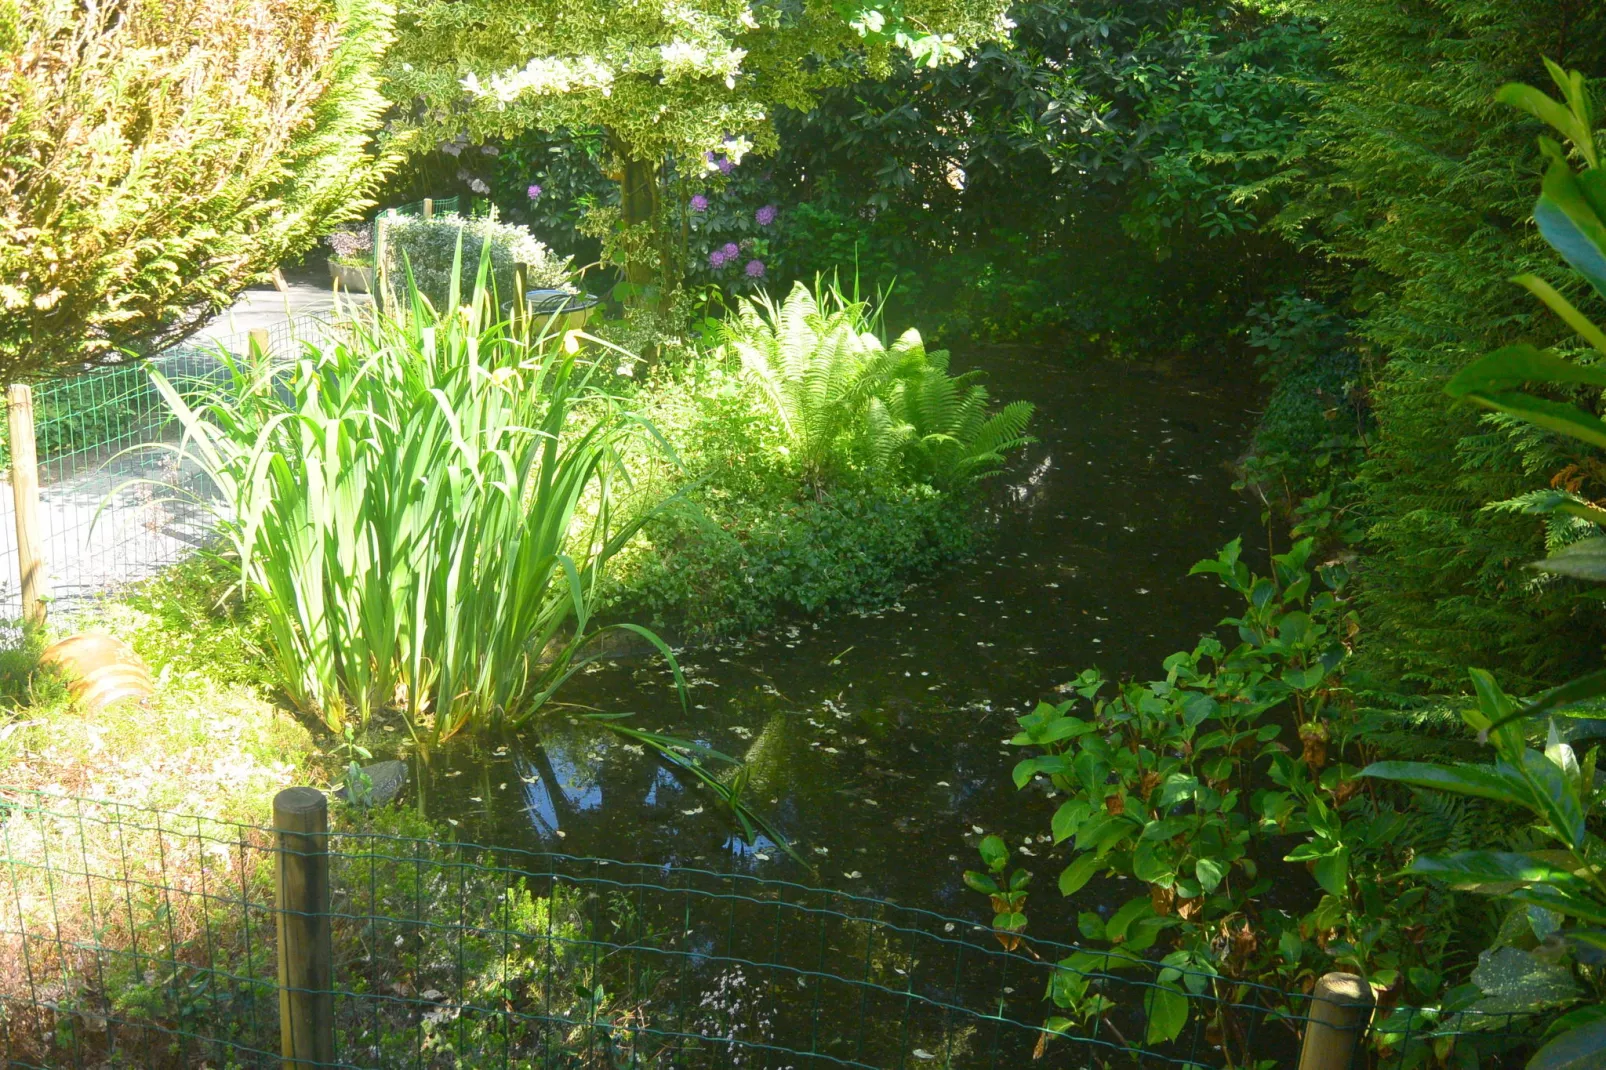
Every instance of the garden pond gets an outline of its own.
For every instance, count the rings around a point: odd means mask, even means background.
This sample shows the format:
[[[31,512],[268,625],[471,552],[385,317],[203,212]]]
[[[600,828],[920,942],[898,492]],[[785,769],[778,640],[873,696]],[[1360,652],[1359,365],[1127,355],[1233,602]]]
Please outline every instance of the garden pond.
[[[1001,347],[955,356],[984,367],[994,397],[1035,401],[1034,441],[990,484],[986,538],[978,557],[914,587],[885,611],[786,624],[755,639],[681,651],[690,709],[683,711],[666,664],[657,655],[595,663],[559,695],[577,708],[634,715],[629,723],[702,743],[747,763],[746,801],[789,839],[808,870],[764,838],[746,844],[727,808],[709,791],[629,741],[557,712],[517,739],[464,741],[420,764],[422,806],[467,841],[513,848],[748,873],[850,892],[952,915],[983,918],[986,904],[961,882],[983,832],[1003,834],[1048,891],[1067,854],[1044,836],[1052,806],[1033,785],[1018,793],[1009,774],[1023,751],[1006,745],[1017,717],[1092,665],[1112,676],[1156,676],[1165,654],[1190,645],[1233,607],[1231,595],[1208,578],[1186,576],[1190,565],[1239,534],[1260,542],[1259,504],[1233,491],[1230,467],[1251,432],[1259,392],[1241,369],[1205,376],[1197,364],[1081,360],[1030,348]],[[1077,898],[1102,899],[1097,880]],[[1131,893],[1107,888],[1114,903]]]

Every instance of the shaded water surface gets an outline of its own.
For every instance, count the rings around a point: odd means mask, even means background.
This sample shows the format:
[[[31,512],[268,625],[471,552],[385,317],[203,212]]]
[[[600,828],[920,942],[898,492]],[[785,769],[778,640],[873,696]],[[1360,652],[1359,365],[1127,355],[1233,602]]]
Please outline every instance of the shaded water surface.
[[[693,709],[684,715],[660,660],[639,659],[599,665],[565,687],[563,700],[609,712],[634,711],[633,724],[688,737],[745,760],[751,773],[747,796],[814,867],[808,870],[765,841],[749,847],[715,798],[626,741],[552,717],[520,742],[466,744],[435,758],[422,785],[429,813],[456,821],[458,835],[483,844],[748,873],[832,888],[967,918],[987,917],[984,902],[960,883],[982,831],[1003,833],[1048,892],[1067,852],[1046,842],[1052,804],[1035,785],[1017,793],[1009,773],[1023,752],[1003,745],[1020,714],[1090,665],[1118,674],[1159,675],[1160,659],[1209,630],[1232,607],[1223,588],[1186,570],[1235,535],[1258,541],[1258,507],[1232,492],[1228,464],[1244,447],[1259,395],[1244,371],[1206,377],[1181,366],[1117,363],[1014,348],[971,353],[996,399],[1036,402],[1035,442],[991,485],[990,536],[976,559],[915,587],[885,612],[783,626],[760,639],[682,653]],[[1072,938],[1076,910],[1123,902],[1132,892],[1095,882],[1050,920],[1055,938]]]

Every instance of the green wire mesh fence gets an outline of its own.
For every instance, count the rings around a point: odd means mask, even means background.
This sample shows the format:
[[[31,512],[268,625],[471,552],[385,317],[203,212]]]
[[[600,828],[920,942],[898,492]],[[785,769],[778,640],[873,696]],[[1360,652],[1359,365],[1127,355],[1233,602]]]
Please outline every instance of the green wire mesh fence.
[[[631,1067],[876,1068],[1293,1067],[1310,999],[1245,982],[1203,977],[1187,1028],[1171,1042],[1144,1043],[1144,1007],[1155,981],[1125,970],[1089,971],[1074,978],[1106,996],[1111,1010],[1075,1025],[1048,1027],[1044,990],[1067,972],[1060,964],[1076,948],[1031,940],[1010,951],[973,921],[740,872],[724,873],[510,850],[339,827],[328,834],[327,989],[282,991],[275,924],[295,912],[274,907],[275,836],[266,826],[71,797],[0,790],[0,1053],[9,1067],[279,1067],[281,999],[323,995],[332,1011],[333,1057],[294,1065],[349,1068]],[[1379,1013],[1372,1029],[1387,1033],[1356,1065],[1435,1066],[1453,1046],[1476,1047],[1484,1067],[1530,1044],[1517,1017],[1395,1009]]]
[[[203,336],[145,360],[133,360],[80,375],[33,385],[40,492],[38,509],[50,595],[64,609],[152,574],[187,557],[213,537],[213,520],[198,496],[207,493],[194,472],[179,469],[172,451],[162,447],[177,440],[178,430],[152,384],[150,372],[157,369],[178,385],[215,379],[223,373],[222,353],[245,354],[253,339],[271,356],[285,359],[300,353],[303,343],[321,340],[330,328],[327,315],[303,313],[261,330]],[[16,618],[22,610],[13,498],[9,492],[0,495],[0,617]],[[0,465],[10,466],[9,431],[0,420]]]

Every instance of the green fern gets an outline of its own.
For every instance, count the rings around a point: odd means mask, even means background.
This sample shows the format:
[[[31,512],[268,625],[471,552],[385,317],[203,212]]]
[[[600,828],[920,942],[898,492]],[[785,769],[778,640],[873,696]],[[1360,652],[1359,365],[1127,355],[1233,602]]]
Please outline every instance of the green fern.
[[[900,350],[888,351],[874,332],[875,314],[867,303],[845,299],[835,287],[823,288],[818,296],[799,282],[779,306],[766,295],[740,301],[736,316],[723,326],[723,344],[739,358],[745,372],[758,386],[784,428],[794,458],[807,482],[818,488],[855,460],[873,465],[888,452],[888,443],[874,441],[877,430],[867,418],[869,404],[899,373]]]
[[[872,400],[870,417],[895,432],[902,460],[914,477],[945,490],[989,475],[1003,464],[1005,453],[1026,444],[1025,430],[1034,409],[1028,402],[1013,402],[994,414],[989,412],[987,389],[973,381],[980,375],[975,371],[957,377],[948,375],[949,353],[945,350],[926,352],[918,333],[910,330],[894,345],[894,352],[904,351],[903,372],[884,397]],[[894,435],[888,434],[879,440],[890,443]]]
[[[990,413],[986,389],[973,381],[978,373],[949,376],[947,350],[927,352],[919,332],[910,329],[888,348],[878,336],[879,312],[866,302],[848,299],[834,286],[817,286],[818,293],[799,282],[779,306],[766,296],[740,302],[736,316],[723,327],[723,344],[737,357],[781,422],[805,481],[817,489],[854,466],[869,471],[896,471],[944,490],[964,485],[999,468],[1007,452],[1023,445],[1033,406],[1020,401]]]

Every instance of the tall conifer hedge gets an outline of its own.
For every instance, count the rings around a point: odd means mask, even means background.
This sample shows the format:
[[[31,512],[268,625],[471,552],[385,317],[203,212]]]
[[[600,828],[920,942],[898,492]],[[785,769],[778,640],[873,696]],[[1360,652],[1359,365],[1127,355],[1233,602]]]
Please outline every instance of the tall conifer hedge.
[[[1493,101],[1505,81],[1546,82],[1540,56],[1606,78],[1606,5],[1596,0],[1319,0],[1309,5],[1330,33],[1340,77],[1329,88],[1312,144],[1320,146],[1301,224],[1313,227],[1329,250],[1357,265],[1355,296],[1362,336],[1373,351],[1371,388],[1380,434],[1360,477],[1371,537],[1364,584],[1370,649],[1389,670],[1436,682],[1463,681],[1466,664],[1499,667],[1516,686],[1565,676],[1597,657],[1606,629],[1606,615],[1580,588],[1566,581],[1544,585],[1519,567],[1545,551],[1542,519],[1486,509],[1487,504],[1544,486],[1578,457],[1578,447],[1533,429],[1451,404],[1442,387],[1453,371],[1488,349],[1526,336],[1549,344],[1566,330],[1508,279],[1519,271],[1534,271],[1562,285],[1566,273],[1533,228],[1529,215],[1540,165],[1535,140],[1540,125]],[[1606,485],[1584,485],[1583,494],[1606,497]]]

